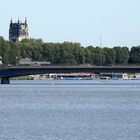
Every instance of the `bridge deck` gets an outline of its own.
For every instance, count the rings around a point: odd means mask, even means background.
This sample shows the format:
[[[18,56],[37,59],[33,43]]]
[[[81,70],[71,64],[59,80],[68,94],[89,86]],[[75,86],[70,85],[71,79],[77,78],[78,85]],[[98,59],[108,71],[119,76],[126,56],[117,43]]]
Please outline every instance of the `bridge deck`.
[[[97,73],[95,74],[104,73],[140,73],[140,66],[108,66],[49,66],[51,65],[44,67],[1,67],[0,70],[0,77],[13,77],[27,75],[41,74],[58,73],[83,73],[81,72],[88,73]]]

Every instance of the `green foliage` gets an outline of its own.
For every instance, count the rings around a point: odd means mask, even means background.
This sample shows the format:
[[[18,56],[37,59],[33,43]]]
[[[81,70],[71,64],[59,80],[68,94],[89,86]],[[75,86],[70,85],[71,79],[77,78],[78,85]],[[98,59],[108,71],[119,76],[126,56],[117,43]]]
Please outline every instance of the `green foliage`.
[[[20,77],[14,77],[10,79],[12,80],[33,80],[33,77],[29,76],[18,76]]]
[[[115,55],[116,57],[115,51],[111,48],[104,48],[103,50],[104,60],[103,64],[115,64]]]
[[[118,64],[127,64],[129,59],[129,51],[127,47],[114,47],[113,50],[114,50],[116,55],[115,56],[115,63]]]
[[[13,64],[13,65],[17,64],[20,59],[28,57],[35,61],[50,61],[52,65],[53,64],[72,65],[70,64],[76,65],[83,64],[100,65],[121,64],[136,63],[140,63],[140,46],[132,47],[130,51],[127,47],[122,47],[118,46],[113,48],[109,48],[107,47],[103,48],[90,46],[86,47],[82,47],[80,43],[67,42],[59,43],[46,43],[44,42],[40,39],[26,39],[19,42],[14,43],[14,42],[4,40],[1,36],[0,38],[0,55],[2,59],[3,64]]]
[[[130,53],[130,57],[129,62],[132,63],[140,63],[140,46],[136,46],[138,47],[132,47]]]

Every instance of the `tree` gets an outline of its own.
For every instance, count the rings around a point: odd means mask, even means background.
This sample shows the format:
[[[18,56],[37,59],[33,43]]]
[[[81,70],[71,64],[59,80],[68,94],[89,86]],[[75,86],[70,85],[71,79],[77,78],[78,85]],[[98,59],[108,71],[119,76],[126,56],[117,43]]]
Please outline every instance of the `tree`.
[[[115,58],[115,63],[118,64],[127,64],[129,59],[129,51],[127,47],[116,47],[112,48],[114,49],[116,55]]]
[[[130,56],[129,63],[140,63],[140,46],[135,46],[137,47],[132,47],[130,52]]]
[[[104,63],[105,65],[108,64],[115,64],[115,51],[111,48],[105,48],[104,47],[103,52],[105,59]]]

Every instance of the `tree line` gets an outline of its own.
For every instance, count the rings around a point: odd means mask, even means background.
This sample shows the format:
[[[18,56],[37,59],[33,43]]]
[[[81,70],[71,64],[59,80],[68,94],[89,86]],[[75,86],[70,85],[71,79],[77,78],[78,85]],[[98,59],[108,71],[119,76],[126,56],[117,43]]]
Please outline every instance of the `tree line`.
[[[50,61],[52,65],[53,64],[72,65],[86,64],[97,65],[105,65],[134,64],[140,64],[140,46],[133,46],[130,50],[126,47],[116,46],[112,48],[107,47],[101,48],[97,46],[97,47],[92,46],[84,47],[79,43],[68,42],[58,43],[48,43],[44,42],[40,39],[27,39],[23,40],[20,42],[15,42],[4,40],[1,36],[0,38],[0,54],[3,64],[7,65],[8,64],[12,64],[14,65],[18,63],[21,58],[26,58],[26,57],[30,58],[34,61]]]

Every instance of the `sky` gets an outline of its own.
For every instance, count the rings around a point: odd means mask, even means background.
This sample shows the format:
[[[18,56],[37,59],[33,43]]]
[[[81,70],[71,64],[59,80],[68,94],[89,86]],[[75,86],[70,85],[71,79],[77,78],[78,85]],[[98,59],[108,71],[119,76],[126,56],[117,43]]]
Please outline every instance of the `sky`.
[[[65,42],[63,41],[77,42],[81,43],[82,46],[86,47],[90,45],[95,46],[100,46],[100,35],[101,37],[102,47],[126,46],[130,48],[133,46],[136,46],[140,44],[140,0],[22,0],[24,1],[16,0],[1,0],[0,17],[1,17],[0,24],[0,36],[2,36],[6,39],[8,39],[9,25],[11,18],[15,21],[19,19],[23,22],[26,16],[29,28],[29,34],[30,38],[42,39],[45,42]]]

